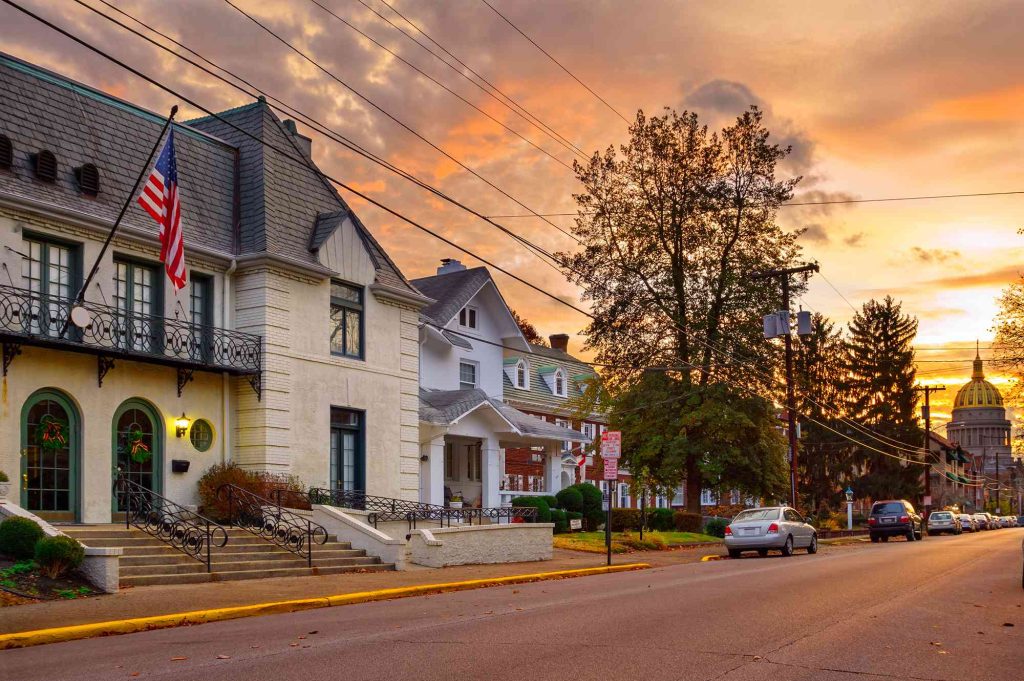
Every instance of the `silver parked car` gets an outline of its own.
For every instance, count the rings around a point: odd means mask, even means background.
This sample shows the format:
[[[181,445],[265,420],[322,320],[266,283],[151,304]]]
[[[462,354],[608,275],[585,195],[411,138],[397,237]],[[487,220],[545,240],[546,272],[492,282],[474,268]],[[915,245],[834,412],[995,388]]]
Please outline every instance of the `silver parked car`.
[[[783,556],[791,556],[795,548],[805,548],[809,554],[817,553],[818,543],[816,531],[797,511],[789,507],[766,507],[746,510],[738,514],[726,528],[724,542],[731,558],[738,558],[743,551],[756,550],[763,556],[770,550],[780,550]]]
[[[976,532],[980,530],[977,522],[973,516],[969,514],[960,514],[959,517],[961,522],[962,532]]]
[[[962,530],[961,522],[958,516],[949,511],[935,511],[928,515],[927,524],[928,535],[937,535],[943,533],[947,533],[959,535]]]

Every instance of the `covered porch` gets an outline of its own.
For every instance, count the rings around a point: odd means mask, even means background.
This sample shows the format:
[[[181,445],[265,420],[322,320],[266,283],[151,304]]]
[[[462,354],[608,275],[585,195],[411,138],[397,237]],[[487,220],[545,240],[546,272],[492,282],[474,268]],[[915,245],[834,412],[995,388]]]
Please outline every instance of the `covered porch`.
[[[448,506],[459,499],[465,507],[495,508],[508,505],[515,496],[554,494],[564,487],[564,476],[563,441],[589,441],[582,433],[530,416],[488,396],[479,389],[451,391],[420,391],[420,502]],[[532,448],[543,468],[543,475],[539,481],[531,479],[528,490],[525,484],[515,484],[504,473],[506,448]]]

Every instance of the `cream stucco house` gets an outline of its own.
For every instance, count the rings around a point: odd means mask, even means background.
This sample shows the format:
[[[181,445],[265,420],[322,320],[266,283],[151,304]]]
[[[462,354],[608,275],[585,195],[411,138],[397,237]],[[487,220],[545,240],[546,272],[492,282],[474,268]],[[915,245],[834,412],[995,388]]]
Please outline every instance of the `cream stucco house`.
[[[506,375],[504,353],[509,350],[524,353],[532,352],[488,270],[483,267],[468,269],[456,260],[445,259],[434,276],[413,280],[413,286],[435,301],[423,309],[420,328],[420,500],[430,504],[449,504],[454,496],[470,506],[494,508],[509,504],[513,497],[531,493],[507,487],[505,475],[505,449],[531,450],[546,472],[544,489],[531,491],[535,494],[553,494],[562,488],[563,446],[564,441],[589,442],[591,438],[570,428],[531,416],[507,404],[504,399]]]
[[[249,468],[297,475],[306,486],[365,490],[371,494],[415,500],[420,496],[419,392],[420,310],[432,301],[410,284],[330,184],[311,168],[310,142],[260,101],[222,114],[232,125],[209,117],[175,126],[188,285],[175,297],[159,264],[156,225],[134,202],[84,297],[92,319],[85,329],[67,323],[70,305],[163,125],[161,116],[13,58],[0,55],[0,341],[3,347],[3,383],[0,398],[0,466],[17,484],[12,501],[52,521],[109,522],[115,509],[110,485],[115,469],[182,504],[196,504],[196,480],[211,465],[231,460]]]

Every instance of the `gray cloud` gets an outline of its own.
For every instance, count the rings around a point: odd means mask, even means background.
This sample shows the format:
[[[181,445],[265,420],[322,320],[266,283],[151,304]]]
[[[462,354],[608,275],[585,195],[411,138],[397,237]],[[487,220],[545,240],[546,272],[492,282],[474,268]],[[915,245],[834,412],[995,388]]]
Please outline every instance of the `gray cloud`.
[[[926,249],[915,246],[910,249],[910,253],[914,259],[922,263],[929,264],[944,264],[948,262],[958,260],[961,256],[960,250],[940,249]]]
[[[803,240],[820,244],[828,244],[831,240],[830,235],[828,234],[824,225],[820,223],[811,223],[804,226],[800,235]]]
[[[854,248],[861,246],[864,239],[866,235],[864,232],[858,232],[843,239],[843,243],[849,247]]]

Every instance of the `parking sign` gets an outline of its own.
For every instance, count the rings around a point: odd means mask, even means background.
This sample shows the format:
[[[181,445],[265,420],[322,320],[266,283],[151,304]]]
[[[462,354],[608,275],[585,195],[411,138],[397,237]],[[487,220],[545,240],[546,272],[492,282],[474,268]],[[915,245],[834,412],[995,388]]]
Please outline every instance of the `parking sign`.
[[[601,449],[600,453],[603,459],[618,459],[621,455],[621,431],[605,431],[601,437]]]

